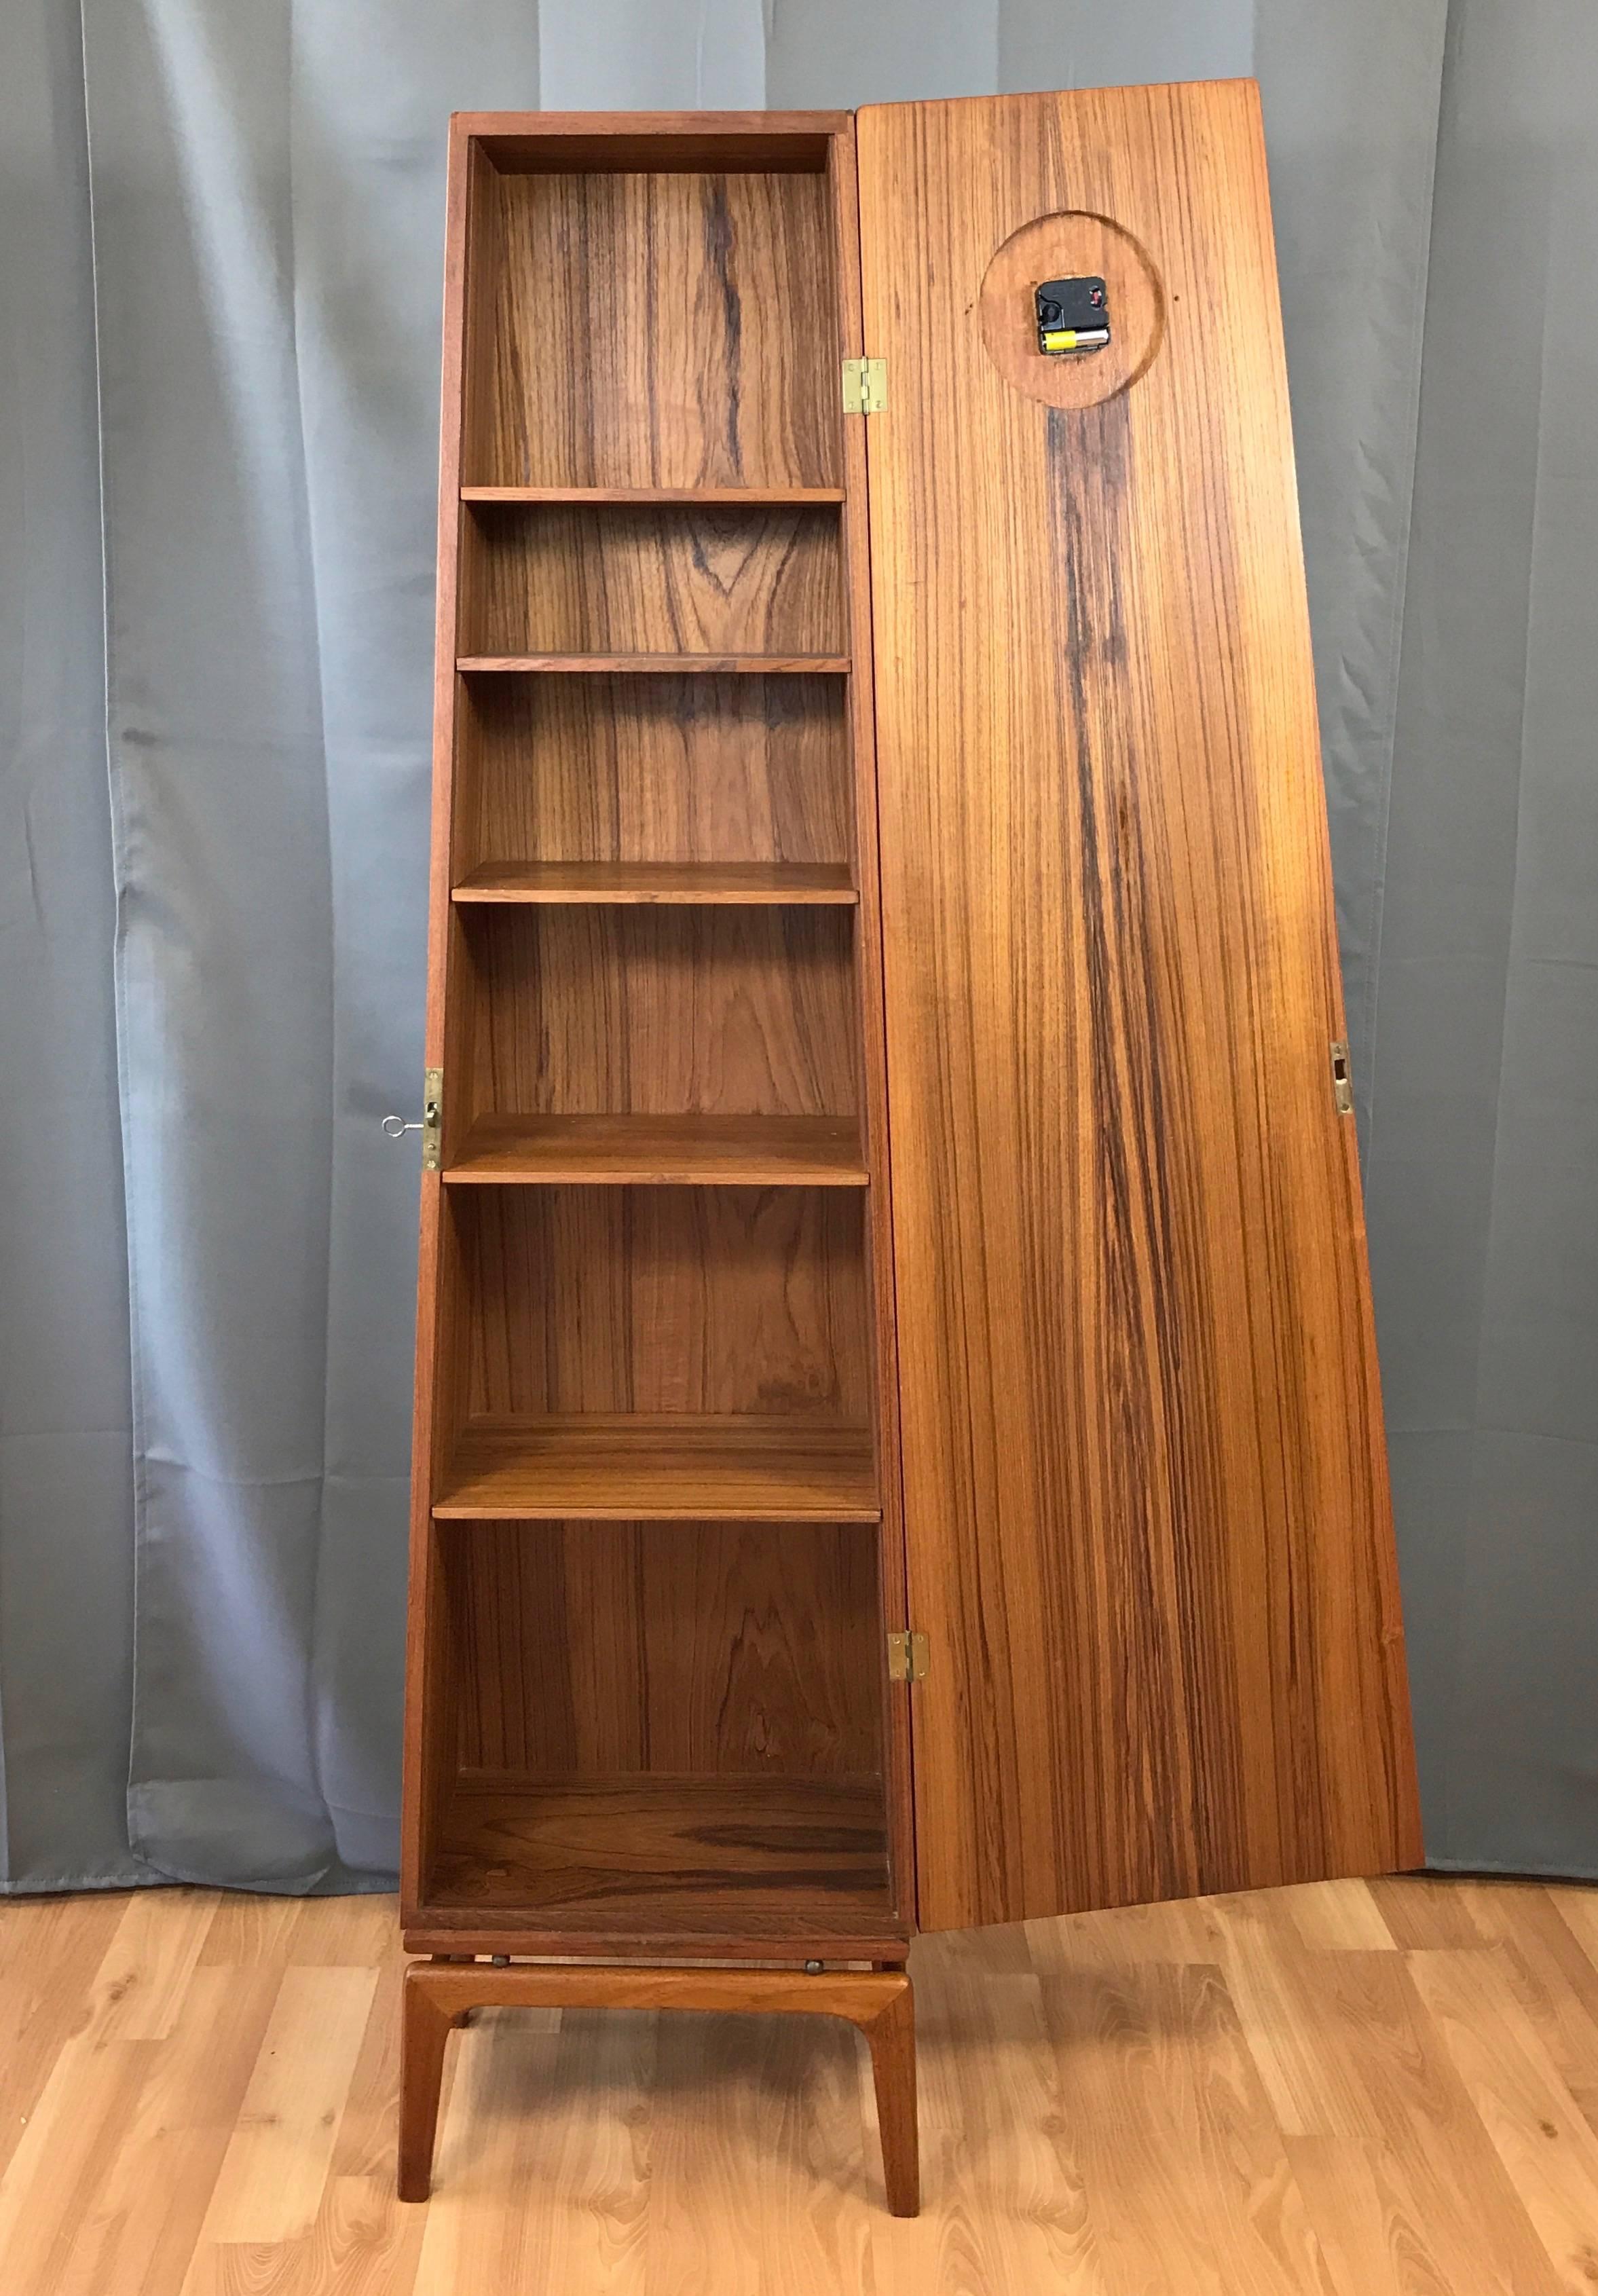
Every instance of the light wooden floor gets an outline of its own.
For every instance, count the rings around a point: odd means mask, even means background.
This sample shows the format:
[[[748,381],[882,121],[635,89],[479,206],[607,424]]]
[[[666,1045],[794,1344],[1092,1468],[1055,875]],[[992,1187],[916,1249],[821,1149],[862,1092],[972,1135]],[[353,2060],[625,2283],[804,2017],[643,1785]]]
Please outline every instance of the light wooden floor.
[[[391,2198],[397,1956],[391,1900],[269,1901],[176,1890],[0,1906],[0,2289],[5,2296],[504,2296],[627,2290],[640,2296],[1053,2296],[1237,2295],[1537,2296],[1598,2286],[1598,1890],[1413,1881],[1282,1891],[922,1941],[917,1950],[926,2210],[914,2223],[882,2212],[864,2049],[845,2027],[796,2019],[488,2015],[455,2043],[434,2202],[404,2209]]]

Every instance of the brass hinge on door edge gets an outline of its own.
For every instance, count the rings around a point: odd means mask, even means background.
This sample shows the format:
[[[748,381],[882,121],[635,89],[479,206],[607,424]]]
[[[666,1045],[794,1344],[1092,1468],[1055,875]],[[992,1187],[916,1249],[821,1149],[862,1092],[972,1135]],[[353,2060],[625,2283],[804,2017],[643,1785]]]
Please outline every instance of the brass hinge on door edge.
[[[1335,1106],[1340,1115],[1351,1115],[1354,1111],[1354,1099],[1348,1043],[1335,1040],[1331,1046],[1331,1058]]]
[[[892,1681],[912,1683],[922,1680],[928,1673],[929,1657],[928,1638],[925,1632],[909,1630],[887,1634],[889,1678]]]
[[[886,363],[882,358],[845,358],[841,364],[843,411],[847,414],[868,414],[885,411],[887,403]]]

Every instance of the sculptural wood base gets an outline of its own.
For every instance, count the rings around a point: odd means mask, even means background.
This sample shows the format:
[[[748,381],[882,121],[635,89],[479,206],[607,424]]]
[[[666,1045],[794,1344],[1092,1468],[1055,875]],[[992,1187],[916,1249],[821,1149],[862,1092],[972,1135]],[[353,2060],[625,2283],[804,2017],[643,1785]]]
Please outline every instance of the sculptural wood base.
[[[856,1971],[576,1965],[461,1962],[439,1958],[411,1964],[406,1973],[402,2050],[398,2189],[402,2201],[424,2201],[429,2195],[446,2046],[449,2031],[480,2007],[594,2007],[825,2014],[850,2021],[864,2033],[871,2052],[889,2210],[897,2216],[914,2216],[920,2206],[913,1990],[903,1968]]]

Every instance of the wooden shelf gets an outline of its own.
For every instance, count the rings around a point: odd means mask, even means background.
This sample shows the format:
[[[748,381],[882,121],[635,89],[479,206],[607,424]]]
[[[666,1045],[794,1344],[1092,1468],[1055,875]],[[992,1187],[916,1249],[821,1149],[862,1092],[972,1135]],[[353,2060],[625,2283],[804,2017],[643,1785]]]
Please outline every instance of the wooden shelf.
[[[443,1180],[452,1185],[712,1185],[753,1186],[865,1186],[868,1177],[856,1119],[824,1117],[498,1114],[481,1117],[470,1128],[462,1152],[442,1172]]]
[[[732,507],[777,505],[821,506],[843,504],[845,496],[842,488],[795,486],[756,487],[720,486],[676,488],[660,487],[462,486],[461,499],[471,504],[519,505],[687,505]]]
[[[880,1521],[870,1432],[865,1428],[811,1427],[791,1417],[592,1414],[536,1421],[475,1421],[463,1431],[431,1513],[439,1520],[802,1520]]]
[[[426,1895],[430,1907],[471,1910],[498,1919],[525,1912],[547,1927],[603,1932],[639,1927],[653,1934],[856,1935],[891,1927],[883,1791],[880,1779],[721,1774],[683,1777],[646,1774],[539,1780],[465,1775],[450,1798]]]
[[[472,655],[458,657],[456,668],[463,674],[553,673],[602,675],[846,675],[850,669],[850,657],[840,655],[685,654],[678,653],[529,653],[511,655]]]
[[[546,904],[785,906],[797,905],[851,906],[859,900],[847,865],[714,862],[678,863],[627,861],[519,862],[486,864],[471,871],[451,891],[456,904],[533,903]]]

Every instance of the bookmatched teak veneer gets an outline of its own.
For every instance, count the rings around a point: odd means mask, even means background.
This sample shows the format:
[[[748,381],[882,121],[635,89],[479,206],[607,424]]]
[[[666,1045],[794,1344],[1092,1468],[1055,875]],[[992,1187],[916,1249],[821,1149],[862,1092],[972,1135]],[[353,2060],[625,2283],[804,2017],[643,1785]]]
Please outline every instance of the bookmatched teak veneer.
[[[452,127],[403,1919],[409,1948],[400,2190],[426,2195],[446,2033],[478,2005],[549,2003],[829,2013],[858,2024],[873,2054],[889,2206],[917,2205],[910,1939],[928,1929],[1403,1866],[1419,1852],[1396,1589],[1258,102],[1249,82],[881,107],[860,114],[463,116]],[[1106,308],[1109,340],[1044,348],[1037,290],[1058,280]]]

